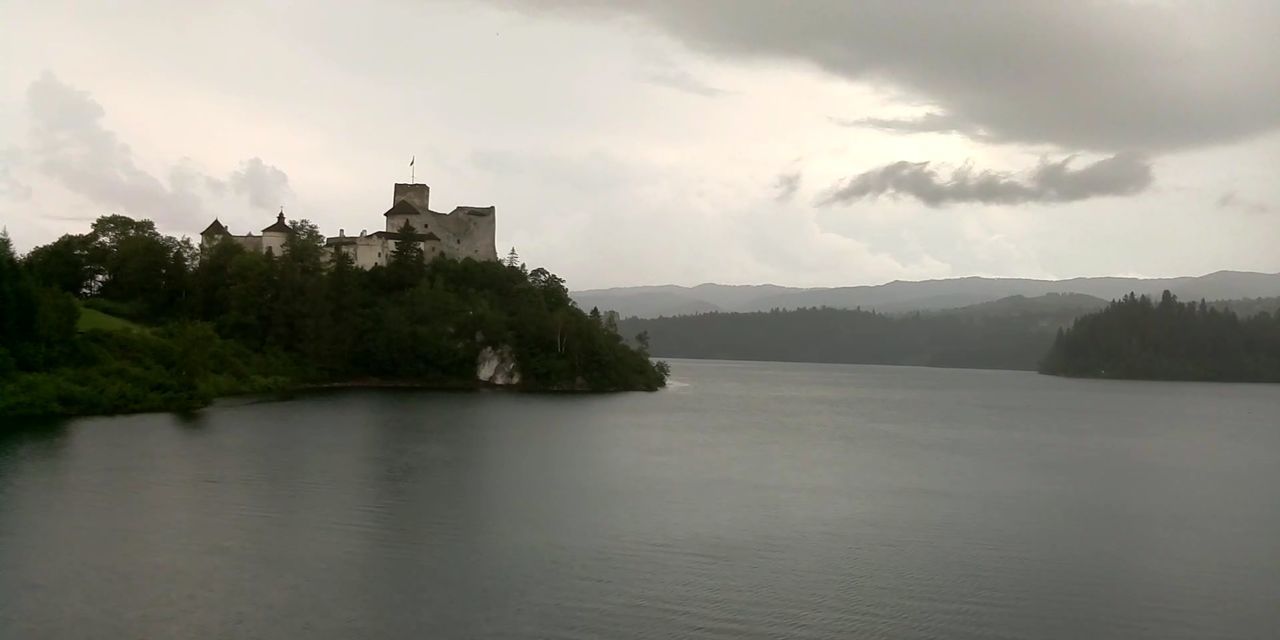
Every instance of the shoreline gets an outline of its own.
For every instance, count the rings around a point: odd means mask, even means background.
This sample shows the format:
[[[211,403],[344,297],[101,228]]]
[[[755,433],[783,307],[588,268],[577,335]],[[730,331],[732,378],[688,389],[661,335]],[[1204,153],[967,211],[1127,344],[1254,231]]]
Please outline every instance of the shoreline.
[[[18,421],[51,421],[82,418],[124,416],[151,413],[191,413],[217,406],[234,406],[286,400],[293,395],[326,390],[391,389],[444,392],[493,392],[560,395],[594,395],[636,392],[652,392],[662,388],[650,389],[614,389],[594,390],[586,388],[541,388],[517,384],[502,385],[475,380],[405,380],[383,379],[356,379],[339,381],[291,384],[273,388],[262,388],[214,395],[197,403],[187,402],[164,403],[106,412],[77,412],[34,414],[2,414],[0,418]]]

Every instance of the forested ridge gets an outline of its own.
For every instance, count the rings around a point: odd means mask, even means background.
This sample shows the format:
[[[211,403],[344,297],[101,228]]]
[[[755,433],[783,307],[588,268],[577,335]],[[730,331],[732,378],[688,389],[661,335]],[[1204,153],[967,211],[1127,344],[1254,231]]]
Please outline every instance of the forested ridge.
[[[1038,304],[1033,311],[990,313],[978,308],[942,312],[893,315],[858,309],[811,308],[741,313],[718,312],[651,319],[630,318],[622,322],[623,334],[647,333],[656,356],[725,359],[1034,370],[1054,339],[1056,330],[1083,312],[1074,306]]]
[[[741,313],[717,312],[650,319],[629,318],[621,323],[625,334],[646,332],[654,355],[669,357],[1034,370],[1068,376],[1187,380],[1280,381],[1280,303],[1275,299],[1182,303],[1167,291],[1160,302],[1132,294],[1109,304],[1089,296],[1054,294],[1032,298],[1016,297],[944,311],[893,315],[857,309],[810,308]],[[1249,310],[1248,315],[1238,315],[1233,309]]]
[[[419,245],[402,242],[386,266],[362,271],[341,255],[327,261],[318,229],[306,221],[292,221],[294,232],[279,257],[250,252],[227,240],[200,255],[190,241],[159,234],[152,222],[115,215],[99,218],[88,233],[65,236],[18,258],[6,236],[0,235],[0,416],[93,414],[195,408],[221,395],[355,381],[399,381],[441,387],[475,388],[477,359],[485,348],[514,356],[522,388],[533,390],[653,390],[665,384],[666,367],[626,344],[609,318],[580,310],[570,299],[563,280],[544,269],[527,270],[513,254],[504,262],[440,259],[425,263]]]
[[[1166,290],[1159,302],[1132,294],[1112,303],[1104,310],[1078,318],[1071,327],[1060,331],[1040,368],[1043,373],[1082,377],[1220,381],[1257,381],[1280,382],[1280,307],[1273,313],[1262,311],[1243,318],[1231,310],[1231,305],[1181,302]]]

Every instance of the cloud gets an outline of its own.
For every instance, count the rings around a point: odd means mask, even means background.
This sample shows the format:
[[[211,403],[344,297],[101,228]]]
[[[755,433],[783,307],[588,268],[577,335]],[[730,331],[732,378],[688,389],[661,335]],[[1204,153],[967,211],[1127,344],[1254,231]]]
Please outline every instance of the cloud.
[[[12,175],[12,167],[17,166],[20,159],[20,153],[15,147],[5,150],[0,150],[0,198],[20,202],[30,199],[32,192],[30,186],[20,181]]]
[[[122,209],[126,212],[144,212],[150,215],[170,215],[176,210],[200,205],[188,192],[172,190],[155,177],[138,167],[130,148],[101,124],[105,111],[89,94],[62,83],[47,71],[27,89],[27,104],[31,119],[31,156],[41,171],[67,188],[105,206]]]
[[[1269,0],[1226,3],[1134,2],[1026,2],[932,3],[885,1],[807,0],[802,7],[773,0],[491,0],[544,15],[551,9],[591,19],[624,16],[646,21],[696,49],[727,57],[797,60],[854,81],[867,82],[899,92],[912,101],[933,104],[959,122],[973,125],[999,139],[1113,153],[1126,150],[1154,152],[1206,146],[1249,138],[1280,126],[1280,77],[1273,64],[1280,56],[1280,4]]]
[[[701,97],[712,98],[731,93],[711,85],[688,69],[686,65],[672,59],[662,50],[650,47],[645,52],[644,59],[646,68],[637,75],[640,80],[649,84]]]
[[[668,67],[663,69],[650,72],[642,78],[652,84],[703,97],[715,97],[724,95],[728,92],[710,85],[684,70],[674,67]]]
[[[166,181],[139,167],[131,148],[102,123],[106,110],[89,94],[64,83],[48,71],[28,87],[27,105],[31,120],[30,145],[26,152],[35,168],[70,191],[108,209],[129,215],[176,223],[208,215],[206,200],[221,195],[227,187],[223,180],[204,174],[189,160],[180,161],[169,169]],[[225,181],[235,193],[246,195],[254,207],[266,200],[278,205],[278,195],[287,190],[287,176],[280,170],[254,158],[247,161]]]
[[[1216,201],[1217,206],[1224,209],[1231,208],[1257,214],[1268,213],[1274,210],[1275,208],[1263,202],[1239,197],[1235,191],[1223,193]]]
[[[930,112],[916,118],[883,118],[833,119],[834,122],[843,126],[872,128],[878,130],[901,133],[939,133],[943,134],[956,133],[976,139],[988,138],[989,134],[972,124],[951,115],[937,112]]]
[[[857,175],[834,187],[818,201],[819,205],[846,204],[859,200],[884,196],[904,196],[916,198],[928,206],[937,207],[955,203],[977,203],[995,205],[1013,205],[1031,203],[1065,203],[1106,196],[1125,196],[1140,193],[1150,186],[1153,180],[1151,165],[1138,154],[1118,154],[1076,169],[1071,168],[1072,156],[1056,162],[1043,161],[1022,180],[1009,173],[990,171],[975,172],[971,166],[961,166],[944,179],[928,162],[895,162]]]
[[[779,202],[786,202],[790,201],[798,190],[801,180],[801,174],[797,172],[780,174],[775,181],[774,186],[777,191],[775,200]]]
[[[259,158],[255,157],[243,162],[238,170],[232,173],[228,181],[232,189],[238,194],[247,195],[251,205],[256,208],[267,209],[282,205],[283,197],[291,193],[287,174],[278,168],[265,163]]]

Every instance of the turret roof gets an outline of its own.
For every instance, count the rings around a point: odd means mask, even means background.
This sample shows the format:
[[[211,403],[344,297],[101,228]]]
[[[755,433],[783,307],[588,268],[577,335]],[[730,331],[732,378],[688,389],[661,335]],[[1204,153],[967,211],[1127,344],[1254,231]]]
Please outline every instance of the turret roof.
[[[216,218],[205,230],[201,232],[200,236],[215,235],[230,235],[228,229]]]
[[[293,229],[285,222],[285,218],[283,212],[281,211],[277,218],[277,222],[263,229],[263,233],[274,232],[293,233]]]
[[[403,215],[420,215],[421,213],[418,209],[406,200],[398,200],[386,213],[385,211],[384,216]]]

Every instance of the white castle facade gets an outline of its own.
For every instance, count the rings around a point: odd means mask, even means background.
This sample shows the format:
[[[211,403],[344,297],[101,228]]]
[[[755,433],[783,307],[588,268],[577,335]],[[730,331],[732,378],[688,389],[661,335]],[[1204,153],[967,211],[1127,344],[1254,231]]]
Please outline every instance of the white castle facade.
[[[384,214],[385,230],[372,233],[361,232],[355,236],[348,236],[340,228],[338,236],[327,238],[325,247],[330,256],[340,252],[351,257],[355,265],[364,269],[386,264],[399,242],[407,241],[419,243],[427,260],[441,255],[456,259],[497,260],[495,241],[495,207],[458,206],[449,214],[429,210],[429,186],[425,184],[398,184],[394,185],[393,204]],[[278,255],[282,253],[285,241],[293,232],[280,212],[275,223],[263,229],[260,235],[234,235],[216,218],[201,234],[201,248],[207,248],[227,239],[253,251]]]

